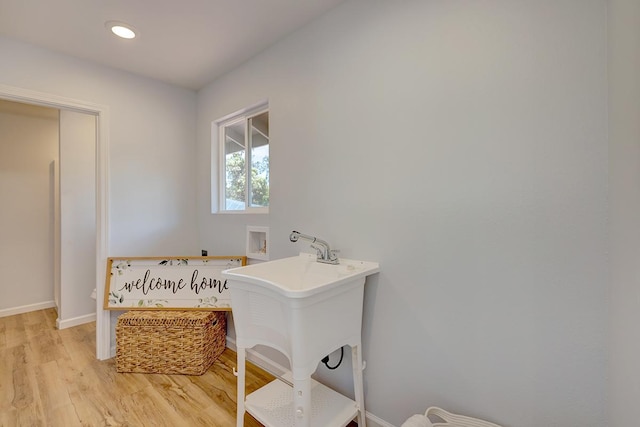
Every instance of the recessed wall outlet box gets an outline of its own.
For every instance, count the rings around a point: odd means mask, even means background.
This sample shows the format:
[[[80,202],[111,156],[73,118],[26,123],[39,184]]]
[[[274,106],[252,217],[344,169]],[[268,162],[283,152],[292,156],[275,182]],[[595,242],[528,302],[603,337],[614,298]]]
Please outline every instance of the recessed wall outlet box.
[[[269,260],[269,227],[247,226],[246,255],[248,258],[260,260]]]

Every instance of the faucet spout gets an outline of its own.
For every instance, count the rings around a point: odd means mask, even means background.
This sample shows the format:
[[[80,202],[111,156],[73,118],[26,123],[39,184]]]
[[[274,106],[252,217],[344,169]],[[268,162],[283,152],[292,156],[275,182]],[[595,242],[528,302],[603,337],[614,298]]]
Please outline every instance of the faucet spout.
[[[311,242],[311,247],[317,250],[317,261],[319,262],[333,264],[339,264],[339,260],[336,254],[339,251],[331,250],[329,245],[326,241],[313,236],[308,235],[300,233],[297,231],[292,231],[289,237],[291,242],[296,242],[300,239],[306,240]]]

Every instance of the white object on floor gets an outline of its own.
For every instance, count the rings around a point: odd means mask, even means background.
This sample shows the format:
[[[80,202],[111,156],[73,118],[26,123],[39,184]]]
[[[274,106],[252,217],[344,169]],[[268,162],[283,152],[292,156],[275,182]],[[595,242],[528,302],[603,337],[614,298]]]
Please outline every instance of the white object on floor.
[[[438,407],[430,407],[425,413],[424,415],[413,415],[403,423],[401,427],[501,427],[499,425],[485,421],[469,417],[450,413]],[[441,420],[444,422],[432,422],[429,418],[430,416]]]
[[[424,415],[417,415],[417,414],[412,416],[403,423],[401,427],[432,427],[433,425],[428,418]]]

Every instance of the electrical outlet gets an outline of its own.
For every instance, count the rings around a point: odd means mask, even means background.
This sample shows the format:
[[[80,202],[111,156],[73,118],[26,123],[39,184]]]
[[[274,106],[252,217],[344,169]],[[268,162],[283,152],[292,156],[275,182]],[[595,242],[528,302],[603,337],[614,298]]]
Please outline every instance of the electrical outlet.
[[[208,251],[203,249],[202,251],[201,249],[201,254],[202,256],[206,256],[208,255]]]

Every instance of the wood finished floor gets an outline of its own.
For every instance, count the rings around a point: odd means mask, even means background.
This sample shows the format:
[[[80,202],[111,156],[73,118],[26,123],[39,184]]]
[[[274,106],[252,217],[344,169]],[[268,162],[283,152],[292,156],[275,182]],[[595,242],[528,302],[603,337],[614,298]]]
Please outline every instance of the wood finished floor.
[[[0,318],[0,426],[6,427],[59,426],[63,427],[84,426],[234,426],[236,406],[236,378],[231,370],[235,365],[235,353],[228,348],[203,376],[116,373],[115,359],[100,361],[95,358],[95,322],[63,330],[55,329],[55,310],[49,309]],[[274,377],[248,363],[246,379],[248,393],[271,381]],[[246,414],[244,426],[253,427],[262,425]]]

